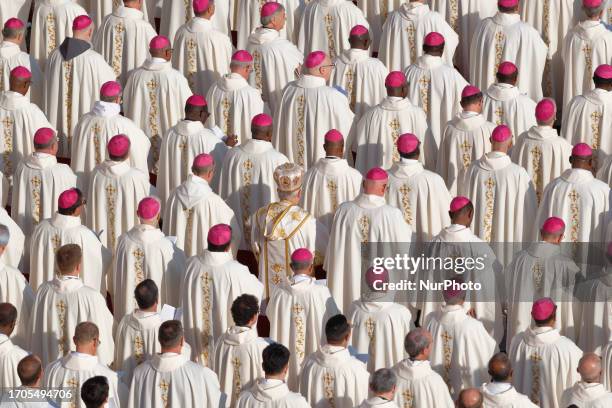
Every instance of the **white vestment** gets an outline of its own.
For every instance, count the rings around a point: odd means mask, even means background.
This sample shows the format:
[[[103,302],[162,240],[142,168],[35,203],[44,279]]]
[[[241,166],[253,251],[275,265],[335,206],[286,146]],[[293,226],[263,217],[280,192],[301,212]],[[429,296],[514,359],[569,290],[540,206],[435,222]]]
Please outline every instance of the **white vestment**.
[[[238,1],[236,7],[236,13],[237,15],[234,28],[237,32],[237,45],[238,49],[245,49],[247,46],[247,37],[260,28],[261,19],[260,14],[261,8],[265,2],[249,1]],[[307,0],[278,0],[278,3],[284,6],[286,14],[286,20],[284,26],[280,32],[280,37],[287,40],[292,43],[297,44],[298,37],[302,15],[305,8],[308,2]]]
[[[562,405],[564,408],[573,404],[582,408],[605,408],[612,405],[612,393],[606,390],[603,384],[599,383],[587,383],[583,381],[579,381],[565,391],[562,397]]]
[[[194,17],[192,0],[175,0],[167,1],[163,0],[161,8],[160,34],[168,37],[171,43],[174,43],[178,31],[182,25],[191,21]],[[220,2],[215,2],[215,12],[211,19],[213,27],[227,36],[230,36],[230,5],[231,1],[222,1]]]
[[[291,352],[287,377],[287,383],[289,388],[294,391],[298,391],[300,372],[305,358],[318,350],[320,346],[326,343],[324,330],[327,320],[340,312],[327,287],[318,283],[315,278],[302,275],[295,275],[287,281],[282,283],[272,291],[266,310],[266,314],[270,322],[270,339],[286,346]]]
[[[242,239],[239,246],[239,250],[250,250],[251,227],[250,218],[258,209],[279,200],[273,175],[274,170],[280,165],[288,162],[287,157],[277,151],[270,142],[264,140],[248,139],[245,142],[229,150],[223,161],[220,173],[219,188],[220,195],[234,212],[239,228],[242,232]]]
[[[510,383],[484,383],[480,389],[484,399],[483,408],[538,408],[538,406],[532,403],[527,396],[519,393],[516,390]]]
[[[312,407],[322,408],[331,406],[337,408],[353,408],[365,400],[368,395],[368,381],[369,375],[364,363],[351,356],[347,348],[329,345],[324,345],[315,352],[308,356],[304,362],[300,379],[300,392],[307,400]]]
[[[608,265],[607,268],[602,268],[599,278],[589,279],[577,285],[574,309],[574,313],[576,317],[576,329],[577,345],[585,352],[595,352],[600,355],[602,350],[612,339],[612,266]]]
[[[355,49],[351,48],[340,53],[333,62],[335,66],[330,79],[330,84],[335,87],[338,87],[346,91],[350,108],[355,114],[355,120],[361,118],[366,111],[379,104],[386,97],[385,80],[389,72],[385,66],[379,59],[369,57],[369,50]]]
[[[276,149],[288,157],[290,161],[300,165],[306,170],[314,164],[316,160],[325,156],[323,148],[324,136],[330,129],[336,129],[348,139],[353,126],[354,115],[350,109],[348,100],[345,95],[333,88],[326,86],[324,78],[304,74],[302,77],[286,86],[278,109],[275,113],[273,143]]]
[[[11,335],[11,341],[17,345],[25,348],[27,344],[27,337],[28,325],[34,301],[35,295],[22,273],[17,269],[7,265],[0,261],[0,303],[10,303],[16,308],[18,313],[16,325]],[[2,386],[7,388],[7,385]]]
[[[43,75],[39,66],[34,57],[22,51],[18,45],[10,41],[2,41],[0,44],[0,91],[10,90],[10,72],[15,68],[19,66],[23,66],[29,69],[32,75],[32,82],[27,94],[31,101],[42,107]]]
[[[186,181],[179,185],[169,197],[165,207],[163,229],[165,235],[177,237],[176,246],[183,250],[187,257],[203,253],[207,247],[207,237],[208,231],[212,226],[222,223],[232,226],[232,248],[236,249],[241,238],[241,233],[233,211],[218,195],[214,193],[209,185],[203,178],[190,174]]]
[[[216,81],[229,72],[229,66],[232,55],[233,47],[229,37],[224,33],[216,29],[210,20],[198,17],[194,18],[179,28],[176,34],[173,46],[174,50],[172,60],[173,66],[185,76],[193,93],[204,96],[208,90]]]
[[[19,225],[15,222],[2,206],[0,209],[0,224],[4,225],[9,229],[10,239],[4,253],[0,257],[0,261],[14,268],[19,268],[21,264],[24,253],[25,245],[25,236]]]
[[[599,169],[597,173],[597,178],[608,184],[608,185],[612,187],[612,154],[602,163],[600,163]]]
[[[453,408],[454,404],[449,393],[447,385],[439,374],[432,370],[429,361],[414,361],[410,359],[405,359],[397,364],[392,368],[397,377],[396,391],[394,401],[401,407],[421,407]]]
[[[149,178],[147,174],[135,168],[131,167],[127,161],[116,162],[107,160],[95,168],[91,175],[87,198],[87,224],[98,236],[103,244],[114,253],[118,238],[133,227],[137,222],[137,207],[140,201],[147,196],[156,195],[156,189],[149,184]]]
[[[483,94],[483,102],[482,113],[487,120],[498,125],[504,124],[510,128],[513,138],[517,138],[521,134],[527,131],[533,126],[537,125],[535,114],[536,102],[526,95],[522,94],[519,88],[506,83],[494,83]]]
[[[612,340],[603,348],[602,353],[602,382],[608,391],[612,391]]]
[[[361,191],[361,187],[363,178],[360,172],[349,166],[347,160],[329,156],[320,159],[310,168],[304,177],[301,201],[302,207],[316,218],[329,230],[331,230],[334,215],[339,205],[345,202],[353,200]]]
[[[518,68],[518,79],[517,86],[521,92],[536,100],[542,99],[542,79],[544,71],[548,48],[537,31],[527,23],[521,21],[521,15],[498,12],[495,16],[484,19],[478,27],[473,36],[470,48],[470,83],[481,89],[485,89],[495,82],[495,76],[500,63],[506,61],[513,62]]]
[[[459,42],[459,37],[447,23],[442,15],[431,10],[427,3],[405,1],[398,9],[389,16],[383,26],[378,56],[390,71],[402,71],[412,64],[417,63],[417,58],[423,55],[423,41],[425,36],[431,32],[437,32],[444,36],[445,41],[442,59],[446,65],[452,66],[454,54]]]
[[[7,20],[14,17],[18,18],[24,22],[28,20],[30,10],[32,1],[30,0],[16,0],[9,2],[3,2],[0,6],[0,24],[4,25]]]
[[[577,368],[579,360],[582,356],[582,351],[569,339],[560,335],[558,331],[550,327],[536,327],[516,335],[512,341],[508,356],[512,362],[513,374],[513,384],[517,391],[528,396],[534,404],[546,408],[566,408],[561,402],[562,393],[579,379]]]
[[[76,326],[81,322],[88,321],[93,322],[98,326],[100,343],[97,352],[100,363],[108,366],[113,362],[114,344],[112,333],[113,317],[107,307],[105,298],[95,289],[85,286],[79,278],[71,276],[57,277],[41,285],[37,292],[29,323],[28,350],[40,357],[44,368],[51,362],[69,353],[75,346],[72,340]]]
[[[100,53],[111,66],[119,82],[125,85],[130,71],[141,66],[149,56],[149,41],[157,35],[154,29],[148,21],[144,19],[142,10],[120,6],[112,13],[105,17],[98,29],[93,43],[96,51]]]
[[[302,395],[298,393],[291,392],[284,381],[278,380],[269,380],[262,378],[257,380],[251,388],[242,392],[236,404],[236,408],[309,408],[310,406]]]
[[[357,0],[356,5],[360,8],[369,24],[369,29],[372,40],[372,49],[375,53],[379,51],[379,44],[381,40],[381,32],[390,14],[392,15],[394,11],[400,8],[404,0]]]
[[[2,374],[0,378],[0,387],[5,388],[15,388],[21,385],[21,381],[18,375],[17,367],[21,359],[29,355],[29,353],[13,343],[11,339],[4,334],[0,334],[0,373]]]
[[[205,366],[212,367],[215,343],[228,328],[234,325],[230,310],[234,300],[242,294],[250,294],[262,300],[263,287],[255,276],[250,273],[247,267],[234,260],[230,252],[212,252],[205,250],[203,254],[189,258],[186,265],[183,282],[180,293],[183,313],[182,318],[185,331],[185,338],[192,348],[191,359]]]
[[[367,259],[362,259],[362,244],[367,243],[385,243],[385,248],[380,249],[386,253],[405,253],[412,238],[412,232],[410,227],[404,220],[402,213],[399,209],[387,205],[384,197],[362,193],[355,200],[344,203],[337,209],[332,226],[323,269],[327,271],[327,278],[329,287],[334,299],[343,312],[348,313],[352,302],[360,298],[362,291],[362,283],[365,270],[370,266]],[[392,274],[389,282],[394,282]],[[382,252],[375,255],[383,256]]]
[[[357,408],[400,408],[393,400],[387,400],[381,397],[374,396],[363,401]]]

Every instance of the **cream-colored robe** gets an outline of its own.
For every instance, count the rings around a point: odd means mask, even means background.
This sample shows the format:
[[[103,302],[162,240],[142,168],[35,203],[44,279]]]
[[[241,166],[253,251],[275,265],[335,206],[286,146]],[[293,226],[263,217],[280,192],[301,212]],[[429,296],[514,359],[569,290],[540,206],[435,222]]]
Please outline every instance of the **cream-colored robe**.
[[[7,265],[3,262],[0,262],[0,303],[10,303],[17,309],[18,315],[16,325],[10,337],[12,342],[21,347],[27,347],[27,333],[29,320],[34,302],[35,294],[22,273],[17,269]],[[2,386],[7,387],[7,385]]]
[[[494,83],[484,93],[482,113],[487,120],[498,125],[504,124],[510,128],[514,141],[521,134],[527,131],[533,126],[537,125],[535,114],[536,102],[526,95],[522,94],[519,88],[506,83]]]
[[[30,0],[16,0],[11,2],[3,2],[0,6],[0,22],[4,27],[4,24],[9,18],[16,17],[23,21],[27,21],[28,19],[32,1]]]
[[[488,408],[538,408],[538,406],[532,403],[527,396],[519,393],[516,390],[510,383],[484,383],[480,389],[484,399],[483,407]],[[504,390],[500,392],[496,392],[490,391],[492,387],[502,386],[506,386]]]
[[[373,52],[378,52],[381,34],[381,32],[390,14],[392,14],[403,5],[403,0],[357,0],[356,3],[357,7],[363,12],[364,16],[368,22],[372,43],[372,48]]]
[[[607,157],[607,159],[602,163],[600,163],[600,167],[597,173],[597,178],[608,184],[608,185],[612,187],[612,155],[611,155]]]
[[[393,400],[387,400],[381,397],[375,396],[363,401],[357,408],[400,408]]]
[[[29,69],[32,75],[32,83],[27,94],[31,101],[42,108],[43,80],[43,75],[39,66],[34,57],[26,53],[16,44],[10,41],[2,41],[0,44],[0,91],[10,90],[10,72],[15,68],[19,66],[23,66]]]
[[[569,406],[573,404],[577,406],[588,408],[605,408],[612,405],[612,393],[606,390],[603,384],[599,383],[588,383],[583,381],[579,381],[563,393],[562,400],[562,406]]]
[[[602,382],[608,391],[612,391],[612,340],[602,349]]]
[[[2,375],[0,378],[0,387],[5,388],[15,388],[21,385],[21,381],[18,375],[17,367],[21,359],[30,354],[17,345],[8,337],[4,334],[0,334],[0,372]]]
[[[4,253],[0,257],[0,261],[14,268],[19,268],[22,264],[25,246],[25,236],[20,227],[11,217],[2,206],[0,209],[0,224],[4,225],[9,229],[10,239]]]
[[[284,381],[278,380],[269,380],[262,378],[257,380],[251,388],[246,390],[241,393],[236,404],[236,408],[309,408],[310,406],[302,395],[298,393],[291,392]]]
[[[574,304],[574,313],[576,317],[576,344],[585,352],[594,352],[601,354],[602,350],[612,339],[612,274],[612,266],[608,265],[607,268],[602,269],[599,277],[587,280],[579,284],[576,289],[576,298]]]
[[[175,0],[167,1],[163,0],[161,6],[160,34],[168,37],[171,43],[174,43],[177,32],[183,24],[187,23],[194,18],[192,0]],[[215,12],[211,19],[213,27],[229,37],[230,34],[230,1],[222,1],[220,2],[215,2]]]
[[[405,359],[397,364],[392,368],[397,377],[396,391],[394,401],[401,407],[407,406],[412,407],[420,407],[453,408],[454,404],[449,393],[448,388],[441,376],[431,369],[430,361],[414,361],[409,359]]]

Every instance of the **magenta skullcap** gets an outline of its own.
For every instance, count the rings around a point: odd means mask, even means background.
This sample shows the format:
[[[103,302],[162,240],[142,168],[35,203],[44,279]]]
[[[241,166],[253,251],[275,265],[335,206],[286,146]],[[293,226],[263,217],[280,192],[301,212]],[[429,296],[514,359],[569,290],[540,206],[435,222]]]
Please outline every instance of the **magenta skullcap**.
[[[351,29],[350,34],[352,36],[360,36],[365,35],[369,33],[368,29],[365,26],[361,25],[356,25]]]
[[[588,144],[584,143],[579,143],[574,146],[572,150],[572,156],[585,157],[587,157],[592,156],[593,152],[591,147]]]
[[[374,285],[378,282],[383,283],[389,283],[389,273],[387,269],[381,266],[379,267],[371,267],[366,271],[365,276],[365,281],[369,288],[374,289]]]
[[[544,98],[537,104],[535,112],[536,120],[542,122],[548,121],[554,118],[556,113],[556,105],[553,99],[548,98]]]
[[[66,190],[61,193],[58,198],[58,208],[63,210],[68,209],[72,207],[79,201],[80,195],[79,191],[75,187],[70,189]]]
[[[74,18],[72,26],[72,29],[78,31],[83,30],[89,27],[93,22],[93,20],[87,15],[81,15]]]
[[[314,258],[312,253],[309,249],[305,248],[297,248],[291,255],[291,262],[296,263],[305,263],[312,262]]]
[[[10,76],[15,78],[22,79],[29,79],[33,76],[32,75],[29,69],[23,66],[19,66],[15,68],[10,72]]]
[[[504,142],[512,138],[512,133],[509,127],[505,125],[498,125],[493,131],[491,136],[491,140],[494,142],[500,142],[498,143]]]
[[[564,232],[565,228],[565,223],[561,218],[552,216],[546,219],[541,228],[541,232],[549,234],[556,234]]]
[[[206,153],[202,153],[195,157],[193,163],[193,167],[198,168],[203,168],[208,167],[214,165],[214,159],[212,155]]]
[[[280,8],[281,7],[280,3],[272,1],[268,2],[266,2],[262,7],[260,12],[260,16],[263,17],[267,17],[272,15],[277,12]]]
[[[519,4],[519,0],[498,0],[498,6],[504,7],[508,8],[517,6]]]
[[[582,3],[583,7],[588,8],[596,8],[600,7],[603,3],[603,0],[583,0]]]
[[[406,133],[401,135],[397,140],[397,148],[399,152],[405,154],[409,154],[415,151],[418,147],[420,143],[419,139],[415,135],[410,133]]]
[[[374,167],[367,172],[366,176],[366,180],[375,181],[387,181],[388,179],[388,173],[383,169],[379,167]]]
[[[472,202],[466,197],[462,196],[458,196],[453,198],[450,204],[450,212],[456,212],[464,208],[465,206],[470,204]]]
[[[434,46],[432,47],[443,45],[445,42],[444,36],[437,32],[430,32],[424,37],[424,41],[423,44],[427,46]]]
[[[472,85],[468,85],[464,87],[464,88],[461,95],[461,98],[467,98],[478,94],[482,92],[481,91],[478,87]]]
[[[130,148],[130,140],[125,134],[119,134],[112,137],[108,142],[107,147],[109,155],[116,157],[120,157],[125,156],[128,152]]]
[[[168,38],[162,35],[159,35],[152,38],[149,44],[149,48],[155,50],[160,50],[165,48],[170,47],[170,42]]]
[[[446,288],[443,292],[443,298],[447,301],[458,297],[464,293],[465,291],[461,289],[461,285],[463,282],[461,278],[457,277],[453,279],[450,280],[458,284],[456,285],[451,285],[447,290]]]
[[[507,76],[512,75],[518,71],[518,70],[517,66],[513,63],[508,61],[503,61],[498,67],[498,68],[497,72],[502,75],[506,75]]]
[[[263,127],[267,127],[272,126],[273,122],[273,121],[272,117],[264,113],[260,113],[252,118],[251,126]]]
[[[341,132],[336,129],[331,129],[325,134],[324,138],[325,142],[336,143],[341,142],[345,139],[344,138]]]
[[[50,143],[54,138],[55,136],[55,132],[50,128],[44,127],[39,129],[35,132],[33,140],[34,144],[41,145],[46,145]]]
[[[315,68],[322,64],[324,61],[326,57],[326,53],[322,51],[313,51],[307,56],[304,62],[305,67],[311,69],[311,68]]]
[[[193,0],[193,9],[195,13],[201,13],[207,10],[209,6],[209,0]]]
[[[234,62],[238,62],[245,63],[254,61],[252,56],[248,51],[244,50],[237,50],[232,56],[231,60]]]
[[[594,75],[602,79],[612,79],[612,65],[604,64],[602,64],[597,67],[594,73]]]
[[[556,309],[556,305],[552,299],[547,297],[548,298],[542,298],[533,303],[532,308],[531,314],[534,320],[540,321],[544,321],[550,318]]]
[[[120,95],[122,91],[122,87],[121,87],[120,83],[119,83],[115,81],[108,81],[103,84],[100,90],[100,92],[101,96],[106,97],[116,97]]]
[[[232,237],[232,231],[230,226],[226,224],[216,224],[210,228],[207,235],[207,239],[208,243],[218,246],[226,245],[231,241]]]
[[[10,18],[5,22],[4,27],[6,29],[12,29],[17,30],[25,28],[25,25],[23,21],[17,18]]]
[[[395,88],[400,87],[406,84],[407,80],[406,77],[403,72],[399,71],[391,71],[387,76],[385,80],[385,85],[386,87]]]
[[[137,210],[137,215],[142,219],[147,220],[151,220],[157,217],[160,212],[161,207],[161,203],[157,198],[153,197],[145,197],[139,202]]]
[[[192,106],[199,107],[203,107],[207,106],[207,102],[205,98],[204,97],[200,95],[194,94],[187,99],[186,104]]]

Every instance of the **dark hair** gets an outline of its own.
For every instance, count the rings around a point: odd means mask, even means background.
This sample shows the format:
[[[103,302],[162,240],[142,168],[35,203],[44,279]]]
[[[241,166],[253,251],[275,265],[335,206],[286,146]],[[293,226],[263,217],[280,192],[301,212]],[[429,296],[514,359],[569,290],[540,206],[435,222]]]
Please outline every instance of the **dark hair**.
[[[468,212],[471,211],[473,212],[474,208],[473,204],[474,203],[470,202],[465,205],[465,206],[458,210],[454,212],[450,212],[449,210],[450,217],[452,218],[455,216],[463,214]]]
[[[498,5],[498,10],[503,13],[510,13],[515,11],[516,10],[516,6],[508,7],[506,7]]]
[[[79,245],[75,244],[68,244],[61,247],[57,250],[55,258],[57,268],[61,274],[71,273],[81,262],[82,258],[82,251]]]
[[[425,53],[443,53],[445,44],[443,43],[441,44],[436,46],[432,46],[426,45],[424,44],[422,48]]]
[[[72,188],[72,190],[76,191],[78,195],[78,198],[76,202],[70,207],[64,209],[60,208],[58,208],[58,213],[62,215],[72,215],[75,213],[76,209],[80,207],[84,202],[83,198],[83,194],[81,190],[77,188]]]
[[[136,300],[137,304],[140,309],[145,309],[149,308],[155,304],[158,300],[159,292],[158,288],[156,284],[153,280],[149,279],[145,279],[137,285],[134,291],[134,296]]]
[[[170,320],[165,322],[160,326],[158,334],[158,340],[162,348],[165,348],[177,346],[183,336],[184,331],[181,322],[177,320]]]
[[[594,75],[593,78],[593,80],[596,86],[600,87],[603,86],[612,86],[612,78],[608,79],[605,79],[600,77],[596,75]]]
[[[400,157],[406,159],[411,159],[416,160],[420,154],[420,147],[417,147],[413,152],[409,153],[403,153],[399,152]]]
[[[109,153],[108,153],[110,161],[116,161],[114,162],[122,161],[126,160],[129,155],[129,148],[126,153],[120,156],[116,156]]]
[[[20,360],[17,366],[17,373],[22,385],[27,386],[33,385],[42,373],[42,364],[40,360],[37,356],[31,354],[27,356]]]
[[[17,321],[18,312],[15,306],[10,303],[0,303],[0,327],[4,327],[12,324]]]
[[[107,400],[109,395],[109,384],[107,378],[104,376],[94,376],[84,382],[81,387],[80,395],[87,408],[97,408],[102,407]]]
[[[186,103],[185,108],[184,110],[186,115],[196,114],[201,116],[202,112],[208,113],[208,106],[196,106]]]
[[[509,75],[505,75],[498,72],[496,75],[497,81],[501,83],[512,83],[516,81],[518,77],[518,70],[513,73]]]
[[[209,243],[208,244],[208,250],[211,252],[223,252],[227,251],[227,250],[231,244],[231,239],[228,243],[221,245],[217,245]]]
[[[350,333],[351,327],[347,320],[345,316],[341,314],[336,315],[331,317],[327,322],[325,326],[325,332],[328,343],[329,342],[337,343],[343,341],[346,336]]]
[[[231,308],[231,312],[232,318],[236,326],[247,326],[248,322],[256,315],[259,313],[259,303],[258,299],[254,296],[249,294],[243,294],[235,299],[232,304]]]
[[[489,361],[488,368],[488,372],[494,382],[503,382],[507,381],[511,374],[512,370],[511,363],[509,358],[506,353],[500,352],[492,357]]]
[[[290,352],[285,346],[279,343],[274,343],[269,345],[263,350],[262,355],[262,367],[265,373],[269,375],[275,375],[281,373],[288,363],[289,362]]]
[[[460,103],[462,107],[476,103],[482,100],[483,98],[483,94],[484,93],[480,92],[478,93],[467,97],[461,98]]]

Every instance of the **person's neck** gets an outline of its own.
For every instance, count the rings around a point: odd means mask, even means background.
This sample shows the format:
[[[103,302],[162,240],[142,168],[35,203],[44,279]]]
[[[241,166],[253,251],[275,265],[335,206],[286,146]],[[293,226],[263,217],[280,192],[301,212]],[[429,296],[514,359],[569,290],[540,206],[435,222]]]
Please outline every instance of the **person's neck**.
[[[9,90],[12,92],[18,93],[24,96],[27,94],[28,90],[29,89],[22,90],[24,89],[16,89],[10,88]]]
[[[124,7],[132,9],[141,10],[141,4],[138,2],[124,2]]]
[[[508,149],[502,148],[495,148],[490,151],[492,152],[507,154],[508,153]]]
[[[78,353],[85,354],[93,356],[96,356],[96,352],[95,348],[87,346],[78,346],[77,344],[76,351]]]
[[[232,70],[231,73],[234,74],[240,75],[240,76],[246,80],[247,78],[248,80],[248,75],[245,75],[242,71],[238,70]]]
[[[264,378],[267,380],[276,380],[285,381],[286,375],[283,373],[279,373],[281,374],[265,374]]]
[[[429,358],[422,354],[419,355],[412,358],[411,359],[411,360],[416,361],[427,361],[428,359]]]
[[[339,158],[343,157],[343,151],[331,150],[330,151],[326,151],[326,156],[329,157],[335,157]]]
[[[52,155],[53,156],[55,156],[55,153],[50,149],[39,149],[35,150],[36,153]]]
[[[155,228],[159,227],[158,226],[158,222],[156,219],[155,221],[139,219],[141,225],[145,225]]]
[[[380,398],[387,401],[390,401],[394,399],[394,392],[392,391],[385,393],[380,393],[375,396],[379,398]]]
[[[68,273],[64,273],[59,276],[63,277],[79,277],[79,273],[75,271],[75,272]]]
[[[269,26],[263,26],[263,28],[264,28],[277,31],[278,32],[279,32],[282,30],[271,25],[267,25]]]
[[[464,226],[464,227],[469,228],[471,224],[471,220],[458,219],[452,220],[451,221],[452,224]]]
[[[592,170],[589,166],[577,165],[572,165],[572,169],[579,169],[588,171],[592,171]]]
[[[90,42],[91,38],[89,36],[81,34],[75,33],[73,35],[73,39],[88,42]]]
[[[154,305],[148,308],[144,308],[138,309],[142,312],[152,312],[156,313],[157,311],[158,306],[159,305],[155,304]]]
[[[333,347],[347,348],[348,343],[346,342],[329,342],[328,340],[328,345],[332,346]]]
[[[203,19],[210,20],[212,16],[211,14],[207,13],[199,13],[201,14],[196,14],[195,17],[201,18]]]
[[[19,46],[21,46],[22,41],[17,39],[8,38],[4,38],[4,41],[9,42],[15,44]]]
[[[10,337],[14,329],[5,327],[0,327],[0,334],[2,334],[8,337]]]
[[[180,354],[182,346],[181,345],[177,345],[179,346],[165,348],[163,347],[161,348],[161,352],[162,354],[167,353],[171,353]]]

